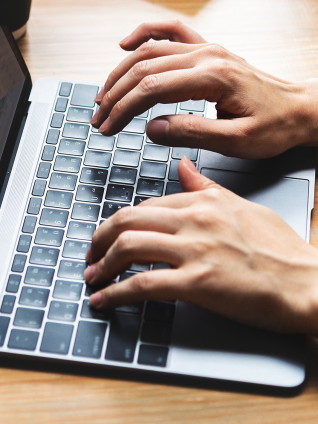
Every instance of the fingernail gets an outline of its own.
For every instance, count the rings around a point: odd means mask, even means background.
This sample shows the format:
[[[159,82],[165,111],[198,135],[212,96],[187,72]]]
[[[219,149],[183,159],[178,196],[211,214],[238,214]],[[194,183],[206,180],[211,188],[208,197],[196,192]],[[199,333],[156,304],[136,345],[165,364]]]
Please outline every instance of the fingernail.
[[[91,279],[92,279],[95,274],[96,270],[96,266],[95,265],[91,265],[87,267],[84,272],[84,277],[85,281],[89,283]]]
[[[96,125],[97,123],[97,118],[98,112],[96,112],[92,117],[90,121],[91,126],[92,125]]]
[[[120,45],[126,44],[126,43],[128,40],[130,36],[128,36],[126,37],[119,42],[119,46]]]
[[[157,139],[162,139],[166,137],[169,129],[169,122],[167,119],[159,118],[157,119],[151,120],[147,125],[146,131],[148,136],[152,141],[153,138],[155,142],[156,140]]]
[[[109,124],[108,126],[109,122],[109,118],[107,118],[100,127],[99,130],[99,132],[107,131]]]
[[[199,172],[198,170],[191,160],[186,156],[185,155],[182,159],[188,169],[192,172],[198,173]]]
[[[100,291],[99,291],[92,294],[89,299],[89,304],[94,308],[98,308],[102,306],[102,295]]]
[[[102,88],[96,96],[94,100],[96,102],[98,102],[102,100],[103,96],[104,88]]]

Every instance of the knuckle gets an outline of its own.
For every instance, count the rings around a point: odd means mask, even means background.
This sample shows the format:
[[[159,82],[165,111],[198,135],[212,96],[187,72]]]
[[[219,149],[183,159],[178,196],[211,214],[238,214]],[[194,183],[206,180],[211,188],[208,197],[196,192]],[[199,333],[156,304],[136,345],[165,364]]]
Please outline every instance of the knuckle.
[[[128,230],[126,230],[121,233],[118,237],[114,245],[115,250],[122,253],[125,252],[129,252],[131,249],[133,244],[134,238],[133,232]]]
[[[146,42],[144,43],[136,49],[137,58],[138,57],[141,59],[150,55],[151,55],[154,49],[156,44],[153,42]]]
[[[137,273],[139,274],[135,274],[132,278],[131,284],[134,292],[139,293],[144,293],[148,291],[149,287],[149,280],[148,273]]]
[[[142,60],[134,65],[131,69],[131,73],[135,78],[139,80],[149,73],[150,65],[149,61],[147,60]]]
[[[129,207],[123,207],[116,212],[113,216],[112,218],[113,222],[113,225],[117,227],[118,228],[123,228],[131,219],[133,213],[132,208],[128,206]]]
[[[139,85],[142,92],[143,92],[146,94],[150,94],[155,91],[155,92],[158,91],[158,90],[160,86],[160,82],[159,77],[155,74],[151,75],[148,75],[144,77],[141,81]]]
[[[204,47],[204,50],[209,56],[222,58],[226,56],[227,54],[227,50],[222,46],[218,44],[212,43],[211,43]]]

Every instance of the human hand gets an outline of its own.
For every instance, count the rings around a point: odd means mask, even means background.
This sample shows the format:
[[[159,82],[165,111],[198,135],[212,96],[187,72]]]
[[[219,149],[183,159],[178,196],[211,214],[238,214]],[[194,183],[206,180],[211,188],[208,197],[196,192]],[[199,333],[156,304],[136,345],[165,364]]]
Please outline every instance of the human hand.
[[[216,151],[225,155],[249,158],[271,157],[297,145],[312,145],[318,142],[318,121],[317,116],[318,80],[314,79],[299,83],[291,83],[274,77],[251,66],[243,59],[220,46],[205,42],[203,38],[180,23],[168,22],[169,23],[143,24],[122,42],[121,46],[128,50],[135,49],[109,76],[104,87],[97,97],[100,108],[91,121],[105,135],[116,134],[135,116],[142,113],[157,103],[165,103],[203,99],[216,103],[219,119],[215,120],[193,115],[172,115],[156,118],[147,124],[147,134],[152,141],[163,145],[196,147]],[[145,43],[150,37],[160,41]]]
[[[111,308],[119,305],[136,303],[145,300],[167,300],[176,299],[192,303],[243,323],[279,331],[318,333],[317,310],[318,254],[316,249],[306,243],[277,215],[267,208],[247,201],[199,174],[188,159],[183,159],[179,166],[180,183],[187,192],[148,200],[136,207],[123,208],[103,223],[93,235],[92,245],[86,259],[90,264],[83,275],[89,285],[99,290],[90,297],[90,304],[97,309]],[[147,264],[165,261],[171,265],[171,269],[154,270],[140,273],[120,282],[101,289],[105,282],[109,281],[129,268],[132,263]]]

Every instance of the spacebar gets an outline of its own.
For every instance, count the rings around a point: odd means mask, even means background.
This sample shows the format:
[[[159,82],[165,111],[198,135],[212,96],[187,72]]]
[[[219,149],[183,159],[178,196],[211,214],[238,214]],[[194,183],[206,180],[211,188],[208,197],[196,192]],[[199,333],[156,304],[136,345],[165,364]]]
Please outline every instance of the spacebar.
[[[114,313],[112,317],[110,332],[105,359],[123,362],[133,362],[139,331],[140,321],[140,315],[126,314]]]

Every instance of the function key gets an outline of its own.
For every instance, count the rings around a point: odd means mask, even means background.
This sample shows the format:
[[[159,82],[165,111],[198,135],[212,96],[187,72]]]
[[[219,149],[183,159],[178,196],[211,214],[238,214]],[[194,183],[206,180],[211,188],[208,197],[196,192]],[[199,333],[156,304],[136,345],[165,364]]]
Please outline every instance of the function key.
[[[49,172],[50,172],[51,164],[47,162],[40,162],[37,173],[37,178],[42,178],[44,179],[48,178]]]
[[[37,220],[38,219],[34,216],[26,216],[24,220],[23,226],[22,228],[22,232],[25,233],[32,234],[34,231]]]
[[[61,96],[68,97],[70,95],[72,87],[72,84],[67,82],[62,82],[60,86],[60,88],[59,95]]]
[[[43,196],[43,195],[45,191],[46,186],[46,182],[47,181],[38,179],[36,180],[35,180],[32,192],[33,197],[34,196]]]
[[[95,98],[98,92],[99,88],[99,87],[94,85],[80,84],[75,84],[71,100],[71,104],[75,106],[90,107],[94,108],[95,104]]]
[[[10,274],[7,284],[6,289],[7,292],[12,293],[17,293],[19,289],[19,287],[21,280],[21,275],[15,274]]]
[[[53,144],[53,145],[57,144],[59,137],[60,131],[57,129],[49,129],[47,136],[46,143],[49,144]]]
[[[89,123],[91,119],[93,114],[93,110],[91,109],[72,107],[71,106],[68,110],[67,117],[66,116],[67,121],[71,121],[85,123]]]
[[[10,320],[10,318],[8,317],[0,316],[0,346],[1,348],[4,344],[4,342],[7,332]]]
[[[89,140],[88,144],[88,148],[93,149],[101,150],[112,151],[114,146],[115,138],[114,136],[104,136],[100,134],[91,134]]]
[[[37,332],[25,330],[12,329],[9,340],[8,345],[9,348],[17,349],[26,350],[32,351],[36,349],[37,341],[38,341],[39,333]]]
[[[45,145],[45,147],[44,147],[41,159],[44,161],[52,161],[54,157],[55,151],[55,147],[52,145]]]
[[[15,272],[19,272],[19,273],[23,272],[27,257],[26,255],[20,254],[16,254],[14,257],[11,269],[11,271]]]
[[[31,243],[32,237],[29,235],[23,234],[19,237],[19,241],[17,247],[17,251],[21,253],[26,253],[29,251]]]
[[[79,222],[71,221],[68,228],[67,237],[74,239],[79,239],[91,241],[92,240],[92,236],[96,228],[96,225],[92,223],[86,222]]]
[[[67,98],[59,97],[56,102],[55,107],[55,111],[58,112],[65,112],[67,106],[68,100]]]
[[[6,314],[11,314],[13,310],[16,298],[16,296],[12,295],[5,295],[3,298],[2,304],[1,305],[0,312]]]
[[[58,129],[62,127],[63,122],[64,118],[64,114],[60,113],[53,113],[50,126],[53,128],[58,128]]]

